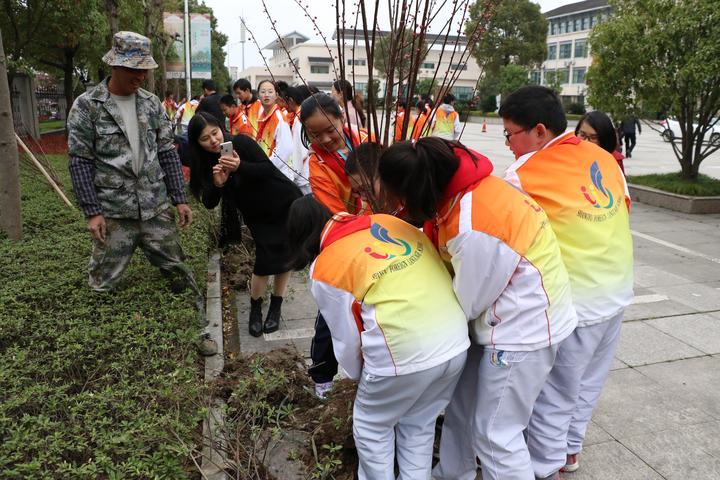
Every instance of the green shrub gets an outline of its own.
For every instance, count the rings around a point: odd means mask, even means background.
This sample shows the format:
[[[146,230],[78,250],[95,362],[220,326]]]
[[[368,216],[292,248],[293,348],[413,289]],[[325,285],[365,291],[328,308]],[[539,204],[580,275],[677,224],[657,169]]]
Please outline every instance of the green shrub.
[[[716,196],[720,195],[720,180],[708,176],[703,174],[698,174],[698,179],[694,181],[681,178],[679,172],[674,173],[627,176],[628,183],[642,185],[673,193],[692,196]]]
[[[19,243],[0,238],[0,425],[0,479],[192,478],[187,446],[193,447],[201,443],[198,426],[204,412],[200,402],[203,389],[194,344],[199,328],[190,292],[173,296],[159,272],[138,252],[125,275],[125,280],[117,292],[99,295],[87,287],[87,266],[91,245],[81,214],[68,210],[35,171],[23,167],[21,179],[24,238]],[[207,264],[209,216],[200,214],[194,225],[181,233],[181,241],[200,286],[204,288]],[[70,185],[65,156],[50,158],[66,186]]]

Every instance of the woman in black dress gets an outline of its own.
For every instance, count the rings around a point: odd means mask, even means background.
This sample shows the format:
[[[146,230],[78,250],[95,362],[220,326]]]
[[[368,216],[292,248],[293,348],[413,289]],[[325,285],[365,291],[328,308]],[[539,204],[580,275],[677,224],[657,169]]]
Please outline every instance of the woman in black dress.
[[[235,202],[252,234],[256,247],[256,256],[251,283],[251,305],[249,327],[250,334],[255,336],[276,331],[279,327],[280,314],[283,297],[290,275],[288,267],[289,255],[285,225],[289,208],[293,201],[302,195],[298,187],[276,168],[253,139],[245,135],[239,135],[233,138],[233,156],[220,157],[220,144],[231,139],[213,116],[198,112],[191,120],[188,126],[188,140],[192,155],[190,190],[208,209],[217,206],[224,192],[229,191],[234,196]],[[264,325],[262,321],[262,302],[270,274],[274,276],[270,305]]]

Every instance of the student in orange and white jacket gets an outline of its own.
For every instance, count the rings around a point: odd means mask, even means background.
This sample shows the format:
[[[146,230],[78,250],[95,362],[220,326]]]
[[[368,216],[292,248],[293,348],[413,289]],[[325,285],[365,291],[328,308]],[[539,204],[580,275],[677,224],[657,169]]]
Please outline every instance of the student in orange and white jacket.
[[[358,193],[354,191],[345,169],[345,164],[350,152],[368,138],[364,130],[348,129],[346,119],[340,106],[332,96],[322,93],[317,93],[302,101],[299,119],[302,125],[302,140],[308,148],[309,182],[313,195],[333,213],[343,212],[356,213],[371,213],[369,207]],[[319,312],[315,326],[315,333],[311,346],[311,357],[314,363],[308,370],[315,384],[316,394],[322,397],[332,387],[333,378],[337,373],[337,362],[333,354],[333,347],[324,317]]]
[[[615,350],[619,340],[624,310],[633,300],[633,247],[629,220],[630,200],[624,176],[614,157],[598,146],[581,140],[571,131],[566,133],[567,122],[560,98],[553,90],[540,86],[529,86],[516,90],[504,100],[499,110],[505,130],[506,143],[515,155],[516,161],[503,174],[509,182],[525,191],[542,206],[556,235],[571,282],[573,301],[578,317],[578,328],[561,346],[547,383],[537,401],[528,432],[528,446],[537,478],[554,478],[560,469],[570,472],[579,469],[578,458],[587,428],[613,362]]]
[[[442,102],[436,110],[433,125],[433,135],[450,140],[458,140],[462,131],[461,125],[458,112],[454,108],[455,96],[449,93],[443,96]]]
[[[294,173],[291,167],[293,146],[291,131],[277,103],[278,97],[277,90],[273,82],[269,80],[262,80],[258,86],[258,93],[262,107],[259,113],[257,130],[255,139],[271,161],[288,179],[293,180]]]
[[[293,268],[301,269],[314,260],[310,269],[311,291],[328,323],[338,361],[351,378],[360,380],[353,410],[353,434],[359,458],[358,476],[362,480],[395,480],[394,467],[396,451],[401,480],[430,478],[435,423],[439,414],[447,405],[464,366],[469,343],[466,318],[454,294],[450,277],[433,245],[421,231],[391,215],[362,215],[338,214],[331,218],[329,211],[311,195],[294,201],[290,211],[287,229],[292,251],[297,255]]]
[[[552,367],[558,346],[575,328],[577,321],[566,271],[555,236],[542,209],[528,196],[501,179],[491,176],[492,166],[487,158],[457,143],[429,136],[414,142],[399,142],[388,148],[380,157],[379,172],[382,187],[402,203],[411,220],[426,222],[424,229],[454,273],[454,290],[466,315],[470,319],[473,344],[468,353],[468,362],[446,413],[440,447],[440,461],[433,472],[435,479],[472,480],[476,478],[476,455],[481,460],[484,479],[530,479],[534,476],[523,434],[531,415],[534,404]]]

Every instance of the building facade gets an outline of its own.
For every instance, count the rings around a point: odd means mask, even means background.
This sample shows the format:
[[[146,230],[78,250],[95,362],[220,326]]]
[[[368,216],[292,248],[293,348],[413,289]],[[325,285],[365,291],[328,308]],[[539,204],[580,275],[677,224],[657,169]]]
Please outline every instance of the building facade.
[[[607,20],[611,14],[611,8],[606,0],[585,0],[556,8],[545,13],[548,24],[547,45],[547,58],[539,69],[531,71],[531,82],[546,85],[558,85],[562,88],[561,95],[565,103],[585,103],[586,81],[587,71],[592,62],[589,46],[588,38],[593,27]]]
[[[263,50],[272,50],[272,56],[267,59],[268,67],[249,67],[238,75],[242,78],[247,78],[254,87],[262,80],[270,77],[269,70],[276,81],[284,81],[290,84],[299,84],[306,83],[323,91],[329,91],[333,82],[340,77],[338,61],[336,34],[327,46],[323,43],[311,43],[308,38],[296,31],[282,37],[282,41],[277,40],[265,46]],[[428,35],[426,41],[430,47],[426,56],[422,61],[417,80],[431,79],[437,70],[436,82],[441,85],[446,77],[448,81],[456,72],[457,78],[451,91],[458,100],[468,100],[472,98],[477,83],[482,71],[472,56],[465,62],[457,61],[467,44],[465,37],[449,37],[445,50],[441,48],[444,37]],[[368,63],[364,39],[360,31],[346,30],[340,32],[344,40],[343,55],[345,78],[353,83],[356,91],[366,95],[369,80]],[[372,78],[380,80],[380,93],[383,94],[385,86],[384,77],[374,68]],[[376,38],[390,33],[388,32],[376,32]]]

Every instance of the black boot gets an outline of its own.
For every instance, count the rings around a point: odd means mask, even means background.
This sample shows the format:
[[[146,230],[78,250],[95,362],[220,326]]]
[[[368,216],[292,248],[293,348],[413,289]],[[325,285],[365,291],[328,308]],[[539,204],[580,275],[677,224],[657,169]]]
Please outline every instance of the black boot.
[[[271,299],[270,304],[265,322],[263,329],[263,333],[271,333],[277,331],[279,328],[279,324],[281,312],[281,306],[283,301],[283,297],[279,296],[271,295]]]
[[[249,332],[252,336],[257,337],[262,336],[262,308],[263,298],[261,297],[257,299],[251,298],[251,306],[249,318]]]

